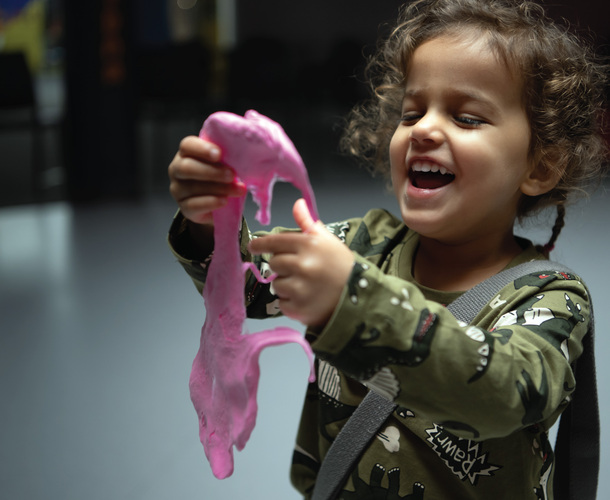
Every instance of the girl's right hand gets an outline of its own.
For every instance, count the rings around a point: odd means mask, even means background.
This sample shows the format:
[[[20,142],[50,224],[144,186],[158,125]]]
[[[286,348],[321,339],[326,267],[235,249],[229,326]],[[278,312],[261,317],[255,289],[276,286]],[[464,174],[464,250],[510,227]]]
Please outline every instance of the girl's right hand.
[[[208,142],[196,136],[189,136],[182,140],[178,151],[168,168],[168,173],[170,180],[170,193],[177,203],[184,217],[197,224],[212,224],[212,212],[225,205],[229,196],[241,197],[247,192],[244,184],[237,181],[232,169],[221,163],[222,152],[215,144]]]

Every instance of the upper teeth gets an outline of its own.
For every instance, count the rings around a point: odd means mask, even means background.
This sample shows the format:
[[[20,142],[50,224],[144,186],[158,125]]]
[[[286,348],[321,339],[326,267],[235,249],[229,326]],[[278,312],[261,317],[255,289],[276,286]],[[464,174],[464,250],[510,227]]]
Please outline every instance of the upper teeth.
[[[454,175],[446,169],[446,168],[433,163],[425,162],[418,162],[413,162],[412,168],[414,171],[423,172],[431,172],[436,173],[440,172],[443,175],[447,174]]]

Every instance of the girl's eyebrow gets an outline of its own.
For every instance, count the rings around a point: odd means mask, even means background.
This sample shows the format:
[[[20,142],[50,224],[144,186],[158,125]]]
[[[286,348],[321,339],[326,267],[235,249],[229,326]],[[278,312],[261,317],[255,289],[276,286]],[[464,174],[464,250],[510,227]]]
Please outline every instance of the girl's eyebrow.
[[[500,107],[490,98],[485,95],[485,94],[474,89],[469,89],[451,88],[444,92],[445,96],[450,99],[461,104],[468,102],[475,102],[484,106],[491,112],[495,114],[500,112]],[[419,88],[417,89],[405,89],[404,98],[405,99],[411,98],[417,100],[425,97],[428,93],[426,88]]]

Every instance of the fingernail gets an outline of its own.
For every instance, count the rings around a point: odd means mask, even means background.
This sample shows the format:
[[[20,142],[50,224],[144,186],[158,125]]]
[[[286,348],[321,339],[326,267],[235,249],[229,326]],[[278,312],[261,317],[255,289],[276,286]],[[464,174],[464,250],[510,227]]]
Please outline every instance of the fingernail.
[[[211,159],[218,160],[220,157],[220,152],[219,148],[215,147],[211,147],[209,151],[210,155],[213,158]]]

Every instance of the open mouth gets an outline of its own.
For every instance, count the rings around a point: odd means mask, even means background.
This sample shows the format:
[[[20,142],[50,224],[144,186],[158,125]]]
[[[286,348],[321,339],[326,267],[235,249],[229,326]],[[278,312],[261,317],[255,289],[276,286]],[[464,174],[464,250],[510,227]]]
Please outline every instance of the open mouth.
[[[427,162],[414,162],[409,172],[409,177],[413,186],[420,189],[437,189],[447,185],[455,179],[455,175],[439,165]]]

